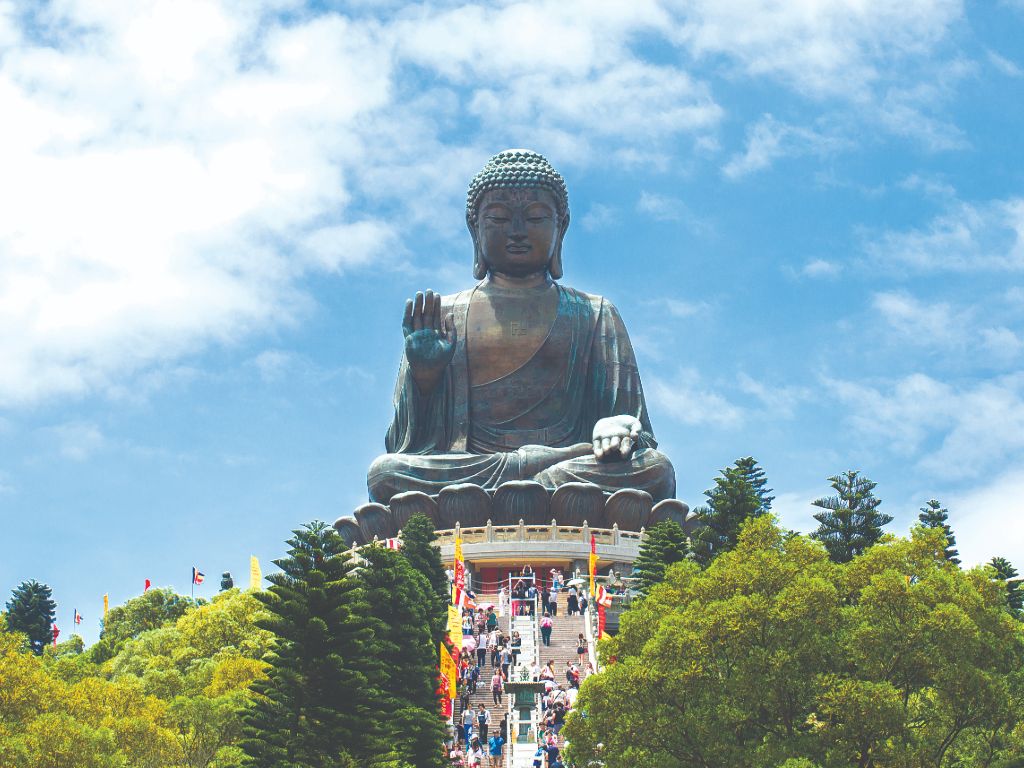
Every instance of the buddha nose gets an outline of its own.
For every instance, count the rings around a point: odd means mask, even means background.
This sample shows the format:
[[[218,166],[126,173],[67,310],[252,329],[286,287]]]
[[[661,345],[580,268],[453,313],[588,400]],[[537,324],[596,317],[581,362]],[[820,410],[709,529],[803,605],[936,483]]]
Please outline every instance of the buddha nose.
[[[510,238],[517,241],[525,240],[527,235],[525,223],[525,217],[519,213],[515,213],[512,217],[510,233]]]

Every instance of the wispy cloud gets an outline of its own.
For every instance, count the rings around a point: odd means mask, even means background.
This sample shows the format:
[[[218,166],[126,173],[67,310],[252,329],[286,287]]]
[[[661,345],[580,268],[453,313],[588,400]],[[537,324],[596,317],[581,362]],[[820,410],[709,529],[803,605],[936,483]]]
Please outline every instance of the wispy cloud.
[[[818,258],[807,261],[799,271],[800,275],[810,278],[822,279],[835,278],[842,272],[842,265],[836,262]]]
[[[751,173],[768,168],[775,160],[787,156],[807,154],[822,154],[850,146],[849,142],[834,136],[829,136],[810,128],[778,122],[771,114],[766,114],[748,128],[745,149],[742,154],[735,155],[724,165],[722,170],[725,176],[731,179],[738,179]]]
[[[101,449],[106,444],[106,439],[98,426],[94,423],[81,421],[74,421],[50,427],[46,430],[56,441],[58,449],[61,455],[75,461],[84,461]]]
[[[617,209],[613,206],[594,202],[582,217],[581,222],[582,227],[588,231],[597,231],[610,227],[618,222],[618,214]]]
[[[992,50],[987,50],[987,57],[990,63],[996,70],[1005,75],[1010,77],[1017,78],[1024,76],[1024,71],[1019,65],[1007,58]]]
[[[1015,197],[976,204],[956,201],[947,211],[922,227],[905,231],[887,231],[879,233],[866,233],[865,250],[876,263],[882,266],[923,271],[1019,271],[1024,268],[1024,198]]]
[[[681,368],[672,378],[650,377],[646,389],[655,406],[680,423],[690,426],[707,426],[725,429],[733,429],[741,426],[744,420],[743,410],[704,383],[698,371],[691,368]]]

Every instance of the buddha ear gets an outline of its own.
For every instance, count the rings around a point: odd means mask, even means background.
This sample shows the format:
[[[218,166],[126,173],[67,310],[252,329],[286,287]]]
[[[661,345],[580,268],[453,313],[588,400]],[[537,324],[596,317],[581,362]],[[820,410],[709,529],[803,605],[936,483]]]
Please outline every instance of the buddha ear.
[[[469,226],[474,248],[473,271],[474,279],[481,280],[485,278],[487,274],[487,267],[482,255],[478,240],[476,229],[471,223]]]
[[[569,214],[567,212],[561,225],[557,245],[549,263],[548,270],[551,279],[556,280],[561,279],[563,275],[562,260],[561,256],[564,237],[568,227],[569,221]]]

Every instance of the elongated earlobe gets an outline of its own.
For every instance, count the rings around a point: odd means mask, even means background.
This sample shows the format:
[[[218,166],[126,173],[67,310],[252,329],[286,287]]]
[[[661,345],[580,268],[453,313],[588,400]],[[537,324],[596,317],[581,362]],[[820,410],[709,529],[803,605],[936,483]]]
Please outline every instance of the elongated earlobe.
[[[560,279],[563,273],[561,255],[562,242],[559,242],[553,254],[548,266],[548,271],[551,279],[556,280]]]
[[[479,249],[475,248],[474,250],[473,275],[475,279],[480,280],[484,279],[487,274],[487,267],[481,256]]]

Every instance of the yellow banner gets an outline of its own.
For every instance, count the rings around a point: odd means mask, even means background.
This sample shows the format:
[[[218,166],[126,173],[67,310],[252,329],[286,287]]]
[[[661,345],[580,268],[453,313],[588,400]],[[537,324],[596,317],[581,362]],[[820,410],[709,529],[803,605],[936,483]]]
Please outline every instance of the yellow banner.
[[[454,661],[451,655],[445,647],[443,642],[440,645],[440,670],[442,677],[447,678],[448,684],[448,693],[450,698],[456,698],[457,684],[457,669]]]
[[[249,589],[258,591],[262,589],[262,574],[258,559],[256,556],[251,556],[250,561],[250,580]]]
[[[457,651],[462,649],[462,628],[461,613],[457,607],[450,605],[448,608],[448,629],[449,639]]]
[[[109,608],[109,595],[104,593],[103,600],[103,615],[104,621],[106,621]]]
[[[589,587],[591,598],[592,600],[595,593],[595,583],[596,567],[598,560],[597,554],[591,553],[589,557]]]

